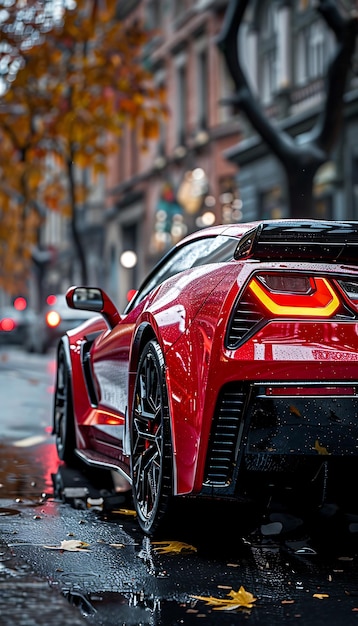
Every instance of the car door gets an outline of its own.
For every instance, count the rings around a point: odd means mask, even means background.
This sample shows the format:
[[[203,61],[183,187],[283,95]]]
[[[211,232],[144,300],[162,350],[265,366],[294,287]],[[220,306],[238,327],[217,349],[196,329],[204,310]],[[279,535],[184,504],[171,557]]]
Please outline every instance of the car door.
[[[232,257],[237,241],[226,237],[219,236],[201,237],[179,245],[168,253],[149,275],[127,307],[118,324],[112,329],[101,335],[96,342],[92,355],[93,372],[96,380],[99,404],[98,419],[95,436],[98,441],[114,439],[119,447],[123,447],[125,417],[128,409],[128,395],[129,361],[133,339],[137,325],[148,299],[155,289],[167,279],[184,271],[196,265],[224,260]]]

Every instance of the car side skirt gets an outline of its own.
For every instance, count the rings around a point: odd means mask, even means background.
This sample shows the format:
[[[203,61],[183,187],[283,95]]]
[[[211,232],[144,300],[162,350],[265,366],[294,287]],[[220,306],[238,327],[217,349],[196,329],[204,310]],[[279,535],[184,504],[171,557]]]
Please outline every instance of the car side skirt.
[[[119,473],[122,478],[128,483],[128,487],[130,488],[132,484],[132,480],[125,466],[94,451],[95,450],[83,449],[76,449],[75,452],[76,456],[80,459],[86,464],[92,467],[98,467],[104,469],[112,470]]]

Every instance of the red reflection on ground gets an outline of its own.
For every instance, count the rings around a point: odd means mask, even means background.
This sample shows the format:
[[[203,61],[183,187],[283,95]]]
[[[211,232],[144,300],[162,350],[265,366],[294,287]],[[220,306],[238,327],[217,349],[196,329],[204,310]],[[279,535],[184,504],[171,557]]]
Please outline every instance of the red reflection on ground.
[[[0,444],[0,498],[7,499],[14,499],[18,498],[23,499],[37,500],[41,498],[42,494],[51,495],[53,494],[52,474],[57,473],[60,462],[58,458],[55,443],[49,437],[49,441],[33,446],[18,448],[10,444]]]
[[[45,444],[37,447],[36,463],[40,466],[42,466],[42,482],[44,486],[44,491],[46,494],[53,493],[53,489],[52,474],[57,473],[60,462],[57,454],[57,450],[55,444],[51,443],[52,444]]]

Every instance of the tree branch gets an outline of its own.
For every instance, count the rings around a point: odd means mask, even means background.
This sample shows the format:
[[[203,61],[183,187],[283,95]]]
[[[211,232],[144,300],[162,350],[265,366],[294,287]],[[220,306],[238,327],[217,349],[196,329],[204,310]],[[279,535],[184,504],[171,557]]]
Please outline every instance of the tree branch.
[[[335,34],[338,40],[342,40],[342,35],[343,35],[346,22],[342,15],[339,11],[337,7],[336,3],[331,0],[319,0],[317,7],[317,11],[321,14],[327,25]]]
[[[290,136],[278,130],[266,116],[257,98],[255,98],[249,85],[239,60],[238,45],[238,32],[245,12],[250,0],[230,0],[225,17],[222,30],[217,40],[217,44],[224,55],[227,66],[232,77],[236,88],[234,97],[226,102],[231,102],[240,108],[246,115],[253,126],[267,143],[268,143],[279,159],[286,159],[295,149],[294,142]]]

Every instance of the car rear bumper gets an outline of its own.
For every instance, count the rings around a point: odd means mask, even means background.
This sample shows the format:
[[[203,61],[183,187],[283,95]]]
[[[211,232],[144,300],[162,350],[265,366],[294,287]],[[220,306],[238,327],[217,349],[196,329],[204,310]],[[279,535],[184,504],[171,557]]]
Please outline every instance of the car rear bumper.
[[[232,496],[239,492],[243,472],[285,472],[297,469],[297,461],[319,458],[320,462],[336,458],[358,457],[358,383],[334,382],[325,384],[268,382],[230,383],[222,389],[215,409],[207,452],[203,486],[203,493]]]

